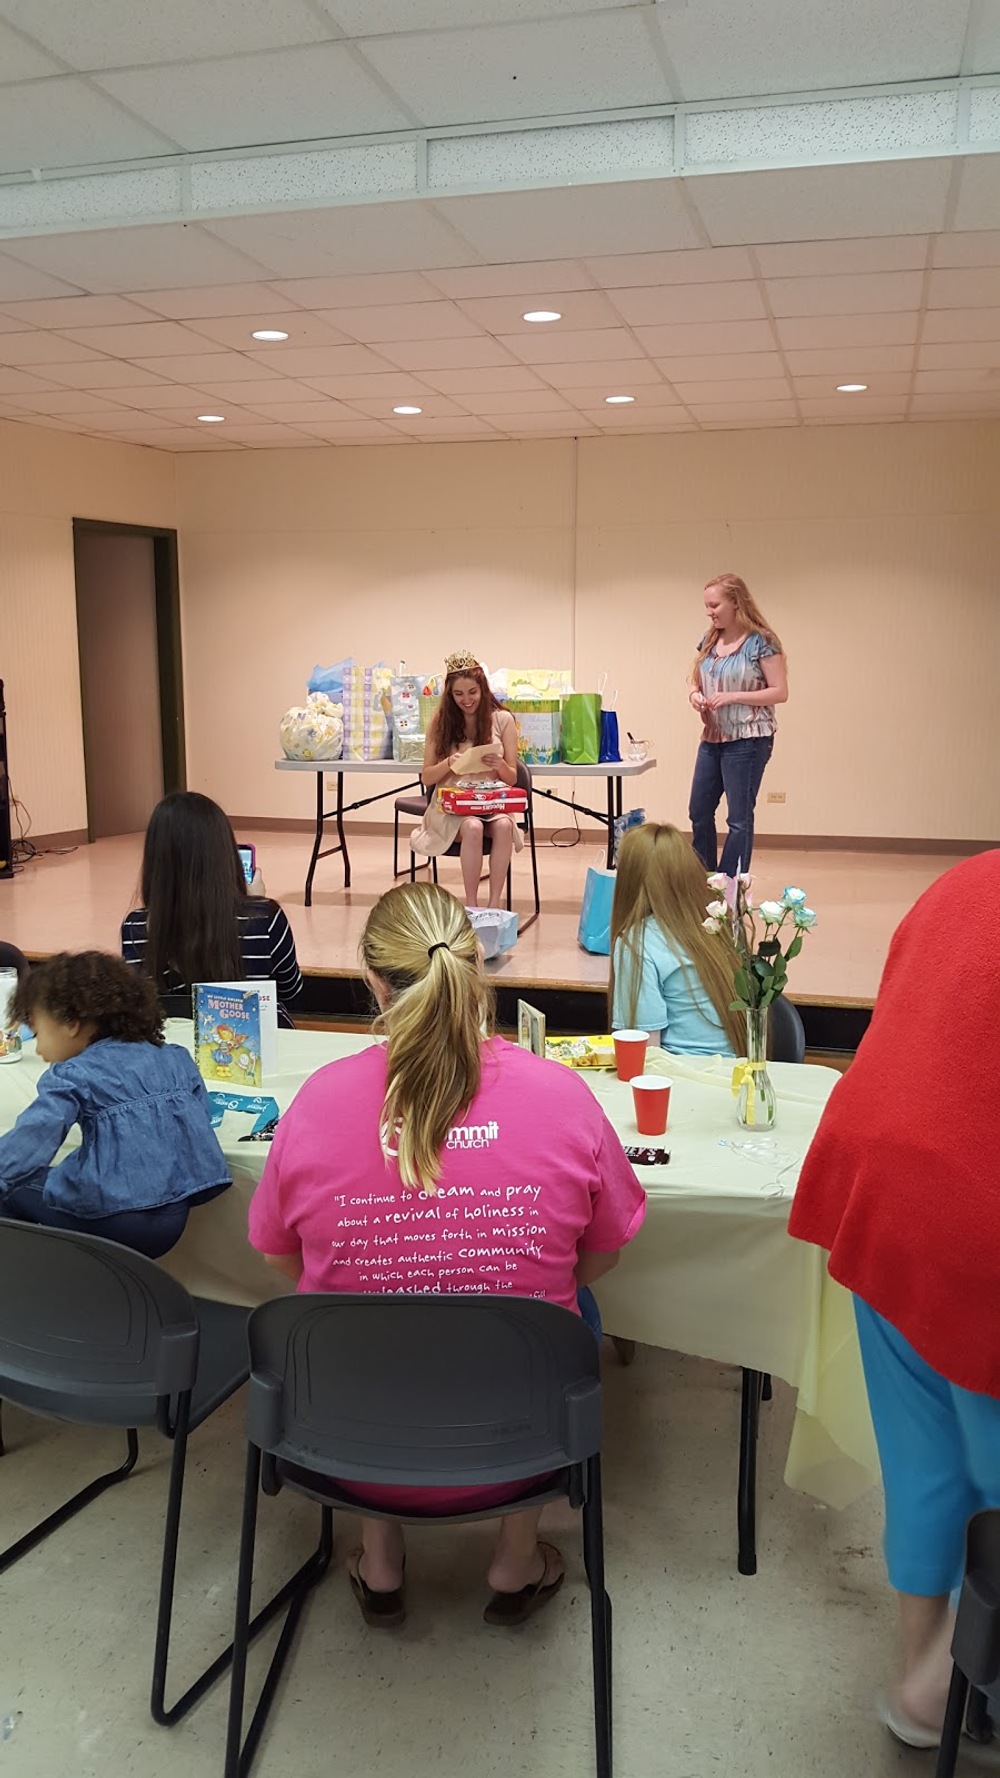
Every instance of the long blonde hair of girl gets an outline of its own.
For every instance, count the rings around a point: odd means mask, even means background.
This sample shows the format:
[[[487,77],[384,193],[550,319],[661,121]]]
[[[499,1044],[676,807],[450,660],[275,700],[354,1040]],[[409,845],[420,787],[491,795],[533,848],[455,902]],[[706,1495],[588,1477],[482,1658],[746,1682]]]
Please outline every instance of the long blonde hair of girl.
[[[743,579],[734,573],[722,573],[705,584],[704,591],[717,590],[734,603],[740,626],[748,633],[758,632],[782,655],[784,650],[777,634],[765,619]],[[692,669],[691,683],[700,690],[700,668],[702,662],[715,644],[719,633],[713,625],[707,632],[701,644]]]
[[[670,824],[647,823],[626,833],[620,845],[611,919],[611,963],[609,989],[609,1017],[614,1021],[616,944],[621,939],[624,953],[622,974],[628,985],[623,1023],[628,1029],[635,1026],[642,967],[644,921],[652,916],[671,945],[690,961],[682,967],[692,997],[700,987],[706,993],[737,1056],[745,1050],[745,1031],[739,1014],[731,1010],[738,959],[730,938],[703,930],[707,903],[711,898],[704,868],[686,837]]]
[[[387,1037],[387,1076],[382,1122],[384,1144],[395,1151],[402,1184],[432,1194],[442,1170],[441,1151],[454,1121],[466,1111],[480,1089],[482,1037],[492,1028],[493,996],[482,970],[479,945],[463,905],[435,884],[402,884],[384,894],[369,913],[359,952],[365,968],[386,983],[391,997],[377,1024]]]

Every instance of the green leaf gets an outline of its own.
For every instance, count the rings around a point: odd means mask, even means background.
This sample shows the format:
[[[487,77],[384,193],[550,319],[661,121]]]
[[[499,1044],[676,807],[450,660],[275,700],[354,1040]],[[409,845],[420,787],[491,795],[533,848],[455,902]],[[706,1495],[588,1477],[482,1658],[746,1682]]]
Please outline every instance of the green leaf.
[[[728,1010],[735,1011],[744,1011],[748,1010],[747,1003],[742,1000],[736,999],[731,1002]]]
[[[803,944],[803,934],[799,932],[792,941],[788,948],[786,955],[786,961],[794,959],[801,951]]]

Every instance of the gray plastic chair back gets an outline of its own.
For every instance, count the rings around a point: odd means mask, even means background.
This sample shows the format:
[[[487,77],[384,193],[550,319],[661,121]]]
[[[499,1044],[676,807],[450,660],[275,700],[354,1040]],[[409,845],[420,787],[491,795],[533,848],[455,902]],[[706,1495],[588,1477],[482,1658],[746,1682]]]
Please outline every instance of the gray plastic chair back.
[[[805,1055],[805,1030],[798,1009],[781,994],[770,1006],[768,1023],[769,1055],[772,1060],[782,1062],[803,1063]]]
[[[249,1325],[251,1368],[248,1404],[248,1438],[282,1462],[347,1481],[421,1486],[476,1485],[520,1480],[583,1462],[599,1452],[601,1434],[599,1351],[591,1330],[573,1313],[545,1301],[490,1297],[368,1295],[303,1295],[275,1300],[253,1311]]]
[[[112,1242],[83,1234],[0,1218],[0,1397],[40,1414],[77,1423],[127,1427],[157,1423],[159,1402],[193,1388],[198,1365],[199,1327],[195,1306],[184,1288],[150,1260]]]

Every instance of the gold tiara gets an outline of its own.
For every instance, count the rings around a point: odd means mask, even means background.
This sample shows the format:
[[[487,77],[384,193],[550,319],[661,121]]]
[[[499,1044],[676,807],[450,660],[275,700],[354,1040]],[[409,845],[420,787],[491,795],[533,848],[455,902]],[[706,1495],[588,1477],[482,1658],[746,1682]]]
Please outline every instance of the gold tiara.
[[[460,672],[464,670],[479,670],[479,662],[469,649],[464,649],[451,654],[446,658],[445,665],[446,673],[450,674]]]

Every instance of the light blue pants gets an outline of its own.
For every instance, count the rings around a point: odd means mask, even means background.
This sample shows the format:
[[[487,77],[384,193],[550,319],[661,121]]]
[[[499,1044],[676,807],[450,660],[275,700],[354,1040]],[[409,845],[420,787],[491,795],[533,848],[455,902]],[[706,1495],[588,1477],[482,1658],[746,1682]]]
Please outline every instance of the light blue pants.
[[[867,1387],[882,1469],[886,1516],[884,1547],[890,1583],[898,1591],[930,1597],[951,1593],[961,1582],[964,1566],[965,1530],[968,1519],[980,1509],[1000,1507],[1000,1400],[959,1388],[929,1366],[896,1329],[856,1296],[855,1310]]]

